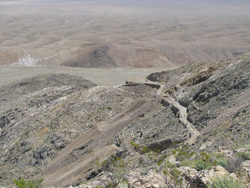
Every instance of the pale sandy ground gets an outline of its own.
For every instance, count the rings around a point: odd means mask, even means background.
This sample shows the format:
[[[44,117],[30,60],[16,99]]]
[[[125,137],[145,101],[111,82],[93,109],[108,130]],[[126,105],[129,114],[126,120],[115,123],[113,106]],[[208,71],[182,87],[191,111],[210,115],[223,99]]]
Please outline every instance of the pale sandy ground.
[[[116,68],[108,69],[86,68],[81,68],[59,67],[47,67],[43,66],[39,67],[24,67],[26,66],[16,67],[6,66],[4,67],[0,67],[0,87],[7,84],[14,83],[26,78],[31,78],[31,77],[43,74],[64,74],[75,75],[80,76],[93,82],[99,85],[108,86],[113,86],[123,84],[125,84],[126,80],[133,81],[145,81],[146,76],[151,73],[166,70],[169,68],[152,68],[148,69],[144,68]]]

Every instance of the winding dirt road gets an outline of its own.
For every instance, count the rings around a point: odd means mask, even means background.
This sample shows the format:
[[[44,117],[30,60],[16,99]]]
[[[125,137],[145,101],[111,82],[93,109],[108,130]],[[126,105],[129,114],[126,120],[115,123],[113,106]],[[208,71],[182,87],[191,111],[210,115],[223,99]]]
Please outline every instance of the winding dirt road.
[[[166,101],[170,103],[169,104],[173,106],[179,110],[179,118],[181,122],[185,125],[188,130],[190,135],[188,140],[185,142],[191,145],[196,141],[196,139],[200,134],[195,128],[192,123],[190,123],[187,119],[187,108],[181,105],[176,101],[170,98],[165,98]]]
[[[162,94],[162,91],[165,85],[159,84],[160,87],[159,88],[157,91],[157,95],[158,95],[164,98],[164,100],[168,102],[169,104],[169,105],[173,106],[178,109],[179,113],[179,118],[181,122],[185,125],[189,132],[189,139],[184,143],[187,143],[191,145],[195,142],[197,138],[200,134],[195,128],[192,123],[189,122],[187,118],[187,108],[183,106],[177,101],[174,99],[170,97],[167,97]]]

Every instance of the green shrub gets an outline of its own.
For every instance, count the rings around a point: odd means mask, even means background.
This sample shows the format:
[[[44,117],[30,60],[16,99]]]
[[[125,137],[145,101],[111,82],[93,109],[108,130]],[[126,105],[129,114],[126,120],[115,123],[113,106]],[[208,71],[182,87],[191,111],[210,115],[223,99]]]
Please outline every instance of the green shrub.
[[[217,165],[219,165],[225,168],[225,166],[226,168],[228,163],[227,160],[228,159],[222,158],[217,161]]]
[[[181,171],[180,171],[176,168],[175,168],[173,164],[171,164],[168,160],[164,166],[163,167],[163,171],[162,169],[163,175],[166,177],[164,178],[167,182],[168,187],[182,187],[184,179],[183,175],[182,177],[181,175]]]
[[[215,157],[217,159],[224,157],[224,154],[220,152],[218,152],[210,154],[213,156],[211,157]]]
[[[124,177],[127,172],[126,167],[126,163],[120,157],[112,155],[110,158],[102,162],[101,166],[102,170],[103,171],[107,173],[108,172],[109,174],[110,182],[107,183],[105,187],[116,187],[120,182],[124,181]]]
[[[200,158],[196,159],[194,162],[194,166],[196,170],[201,171],[199,170],[211,169],[212,166],[215,166],[217,161],[212,159],[210,155],[206,153],[200,153]]]
[[[142,147],[140,145],[134,142],[130,141],[130,143],[134,148],[134,149],[138,150]]]
[[[246,144],[248,145],[244,145],[244,149],[245,147],[249,152],[250,150],[250,144]]]
[[[186,160],[187,161],[181,161],[181,166],[192,166],[193,162],[194,161],[190,161]]]
[[[184,150],[180,150],[176,156],[177,160],[182,161],[183,161],[192,157],[195,153],[193,152],[189,152]]]
[[[249,153],[241,152],[237,154],[239,155],[239,156],[243,161],[247,160],[250,160],[250,154]]]
[[[148,147],[142,147],[141,152],[142,150],[143,155],[144,154],[151,151]]]
[[[15,179],[13,180],[17,187],[22,188],[41,188],[42,186],[41,182],[44,180],[29,181],[24,180],[23,178],[20,178],[16,180]]]
[[[195,169],[199,171],[207,169],[211,169],[212,165],[210,162],[204,161],[201,159],[197,159],[196,161],[195,159],[194,165]]]
[[[226,177],[228,176],[224,176],[222,177],[217,177],[211,180],[212,182],[212,184],[207,187],[212,188],[244,188],[244,185],[243,185],[239,182],[235,180],[232,178]]]

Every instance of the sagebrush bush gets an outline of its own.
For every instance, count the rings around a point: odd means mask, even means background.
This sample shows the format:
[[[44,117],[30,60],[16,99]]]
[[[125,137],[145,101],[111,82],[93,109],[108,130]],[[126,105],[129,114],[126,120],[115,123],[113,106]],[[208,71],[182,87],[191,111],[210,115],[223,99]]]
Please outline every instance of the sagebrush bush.
[[[237,154],[239,155],[239,156],[243,161],[247,160],[250,160],[250,154],[249,153],[241,152]]]
[[[228,163],[227,164],[227,159],[226,158],[222,158],[217,161],[217,165],[219,165],[225,168],[226,168]]]
[[[207,187],[211,188],[245,188],[245,186],[239,182],[235,180],[232,178],[226,177],[228,176],[225,176],[221,177],[217,177],[213,179],[212,180],[212,184]]]
[[[227,165],[225,167],[226,170],[231,173],[235,173],[241,170],[241,166],[242,160],[240,157],[230,157],[228,158],[227,159]]]
[[[250,150],[250,144],[245,145],[243,147],[247,149],[249,152]]]
[[[27,181],[22,178],[20,178],[16,180],[15,179],[13,180],[17,187],[22,188],[41,188],[42,186],[41,181],[42,183],[42,180],[32,181]]]

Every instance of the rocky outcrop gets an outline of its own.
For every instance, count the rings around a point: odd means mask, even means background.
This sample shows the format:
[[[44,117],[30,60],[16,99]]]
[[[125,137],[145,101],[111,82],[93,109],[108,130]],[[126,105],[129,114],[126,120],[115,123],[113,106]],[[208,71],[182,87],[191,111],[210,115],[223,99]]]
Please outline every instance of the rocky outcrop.
[[[153,170],[144,175],[138,172],[131,172],[129,175],[128,182],[129,180],[128,187],[130,188],[134,187],[139,188],[146,188],[150,187],[155,188],[165,187],[166,185],[166,183],[164,179],[160,174],[153,171]]]

